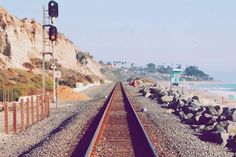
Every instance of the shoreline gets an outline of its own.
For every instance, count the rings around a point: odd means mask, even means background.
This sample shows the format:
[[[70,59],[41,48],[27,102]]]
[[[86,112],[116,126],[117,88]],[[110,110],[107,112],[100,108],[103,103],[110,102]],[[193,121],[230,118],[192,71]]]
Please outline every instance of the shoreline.
[[[219,105],[227,107],[235,108],[236,106],[236,92],[232,91],[223,91],[219,90],[213,91],[209,89],[205,89],[195,86],[197,87],[193,87],[196,85],[203,84],[225,84],[224,82],[212,81],[202,81],[204,82],[198,81],[183,81],[185,82],[181,82],[179,86],[172,86],[172,88],[179,91],[183,91],[184,93],[185,94],[190,97],[194,96],[198,96],[200,99],[203,105]],[[169,90],[171,85],[169,81],[157,81],[155,82],[163,88],[163,89],[168,88]],[[234,97],[234,99],[232,100],[228,97],[231,95],[235,96]],[[194,86],[192,85],[193,83],[194,85]]]

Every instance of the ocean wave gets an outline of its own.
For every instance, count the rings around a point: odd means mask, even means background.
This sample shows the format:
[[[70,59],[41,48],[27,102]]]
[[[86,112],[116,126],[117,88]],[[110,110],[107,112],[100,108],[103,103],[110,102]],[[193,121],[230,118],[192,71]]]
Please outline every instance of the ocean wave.
[[[201,90],[214,91],[229,91],[236,92],[236,84],[200,84],[196,86],[197,85],[195,85],[191,87],[196,88]]]

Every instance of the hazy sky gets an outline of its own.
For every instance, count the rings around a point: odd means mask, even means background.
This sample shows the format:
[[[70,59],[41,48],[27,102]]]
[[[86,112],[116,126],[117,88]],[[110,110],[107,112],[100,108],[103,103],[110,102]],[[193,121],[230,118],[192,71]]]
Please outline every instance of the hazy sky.
[[[115,1],[109,0],[68,0],[57,0],[60,8],[59,17],[57,23],[59,31],[64,33],[68,37],[83,51],[89,51],[98,60],[110,61],[117,60],[132,62],[143,65],[149,62],[160,64],[166,62],[167,64],[180,63],[183,65],[196,65],[217,79],[236,82],[236,0],[119,0]],[[47,6],[48,0],[0,0],[0,5],[4,7],[19,18],[30,17],[37,19],[39,22],[42,21],[42,4]]]

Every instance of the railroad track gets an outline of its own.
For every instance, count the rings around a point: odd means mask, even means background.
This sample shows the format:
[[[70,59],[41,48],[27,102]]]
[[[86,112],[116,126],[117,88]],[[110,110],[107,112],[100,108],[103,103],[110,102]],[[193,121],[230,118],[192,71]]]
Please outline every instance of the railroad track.
[[[121,83],[117,83],[111,93],[100,112],[97,116],[94,121],[88,129],[83,140],[77,146],[72,156],[76,156],[95,157],[99,156],[130,157],[134,156],[141,157],[157,157],[157,154],[144,129],[132,105],[129,100]]]

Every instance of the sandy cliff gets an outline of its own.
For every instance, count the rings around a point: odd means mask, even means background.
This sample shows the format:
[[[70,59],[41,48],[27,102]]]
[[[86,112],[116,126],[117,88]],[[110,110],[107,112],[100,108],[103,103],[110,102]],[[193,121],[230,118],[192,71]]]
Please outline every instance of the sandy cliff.
[[[0,66],[8,68],[14,68],[25,69],[23,65],[26,62],[30,62],[30,59],[37,58],[41,58],[42,44],[42,26],[33,19],[23,19],[21,20],[16,17],[11,15],[10,13],[0,6],[0,59],[6,64],[3,66],[3,63],[0,62]],[[87,64],[85,65],[80,64],[78,58],[76,57],[80,50],[68,39],[62,34],[58,34],[58,39],[55,46],[55,57],[58,58],[60,64],[64,67],[81,73],[85,75],[93,75],[97,76],[101,78],[106,78],[100,71],[101,67],[96,61],[89,57],[87,59]],[[50,56],[46,59],[49,60]]]

